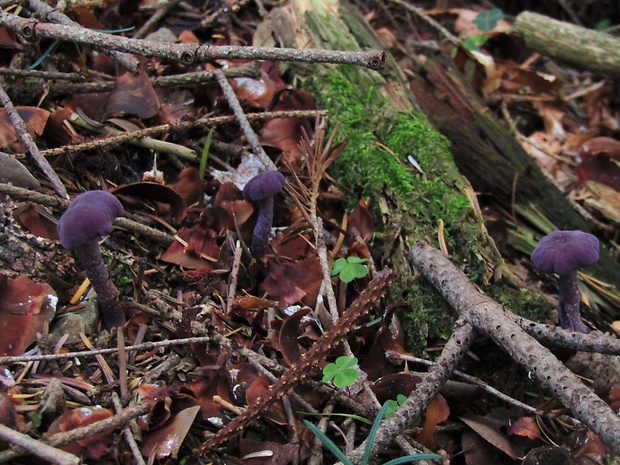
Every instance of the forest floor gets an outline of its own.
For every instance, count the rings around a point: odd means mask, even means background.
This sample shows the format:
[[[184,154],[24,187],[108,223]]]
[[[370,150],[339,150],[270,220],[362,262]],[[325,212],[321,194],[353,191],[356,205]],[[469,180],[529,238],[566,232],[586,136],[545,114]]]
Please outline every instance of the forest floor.
[[[361,464],[360,444],[368,437],[387,447],[372,454],[385,461],[405,456],[429,464],[609,464],[620,448],[620,436],[589,416],[579,405],[617,411],[620,406],[620,365],[614,358],[603,374],[574,368],[585,379],[570,386],[536,380],[538,367],[548,367],[548,377],[565,377],[548,357],[568,361],[578,348],[617,355],[618,284],[581,276],[584,317],[594,331],[592,336],[564,336],[585,344],[543,353],[532,347],[532,360],[515,363],[526,356],[506,341],[506,354],[496,348],[506,335],[492,326],[520,324],[486,317],[482,307],[495,305],[463,284],[463,310],[433,276],[433,266],[443,269],[454,285],[465,275],[450,267],[441,225],[433,241],[443,254],[422,243],[413,248],[411,262],[436,286],[461,317],[451,336],[434,327],[424,329],[424,348],[413,353],[400,320],[412,303],[387,298],[394,281],[390,259],[380,255],[377,242],[387,243],[370,199],[338,182],[330,170],[347,147],[347,128],[332,124],[323,100],[306,88],[287,62],[336,63],[379,69],[381,52],[344,53],[261,49],[271,15],[281,1],[238,1],[102,2],[96,6],[76,4],[55,10],[38,0],[4,2],[0,25],[0,101],[0,196],[3,213],[0,288],[0,463],[58,463],[308,464],[335,463],[338,449]],[[620,95],[617,78],[570,66],[528,49],[510,33],[518,12],[485,3],[458,8],[390,0],[353,3],[407,76],[414,76],[430,57],[446,57],[471,84],[483,103],[570,200],[617,264],[620,253]],[[95,223],[108,215],[103,205],[86,208],[78,227],[94,233],[127,322],[106,325],[78,251],[64,250],[56,224],[79,193],[103,190],[115,195],[124,206],[112,229]],[[509,274],[541,298],[532,307],[543,311],[539,323],[556,323],[557,280],[536,271],[529,260],[536,236],[514,226],[528,221],[483,191],[474,203]],[[541,13],[612,34],[619,32],[620,10],[603,2],[559,2]],[[381,404],[395,426],[400,405],[416,419],[392,434],[371,427]],[[410,393],[434,384],[417,411],[405,402]],[[258,187],[243,189],[261,173],[277,173]],[[586,400],[569,405],[560,392],[565,389]],[[413,154],[402,164],[425,175]],[[596,311],[599,294],[609,304],[604,315]],[[552,339],[557,334],[531,322],[531,327]],[[579,394],[587,383],[602,399]],[[444,316],[452,328],[456,313]],[[491,337],[473,340],[477,331]]]

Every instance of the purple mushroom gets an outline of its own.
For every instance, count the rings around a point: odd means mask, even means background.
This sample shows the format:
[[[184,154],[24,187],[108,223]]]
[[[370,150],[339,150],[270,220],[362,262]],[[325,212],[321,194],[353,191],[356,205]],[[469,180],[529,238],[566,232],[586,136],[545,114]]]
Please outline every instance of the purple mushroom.
[[[533,253],[531,258],[536,267],[546,273],[555,273],[559,275],[558,317],[562,328],[584,333],[589,333],[590,329],[582,322],[579,309],[581,300],[578,282],[577,268],[590,265],[598,261],[599,255],[599,241],[595,236],[581,231],[555,231],[542,238]]]
[[[268,241],[273,221],[273,197],[282,190],[285,182],[284,176],[278,171],[269,170],[261,173],[251,179],[244,188],[242,194],[245,199],[257,204],[259,208],[258,218],[253,233],[251,248],[253,253],[256,258],[260,258],[265,251]]]
[[[115,218],[124,214],[123,206],[115,196],[105,191],[89,191],[77,196],[59,220],[57,228],[62,245],[67,249],[75,251],[82,266],[96,291],[102,311],[104,325],[108,329],[124,325],[126,321],[123,309],[119,300],[119,292],[111,280],[103,261],[99,247],[98,240],[103,236],[111,232],[113,228],[112,222]]]

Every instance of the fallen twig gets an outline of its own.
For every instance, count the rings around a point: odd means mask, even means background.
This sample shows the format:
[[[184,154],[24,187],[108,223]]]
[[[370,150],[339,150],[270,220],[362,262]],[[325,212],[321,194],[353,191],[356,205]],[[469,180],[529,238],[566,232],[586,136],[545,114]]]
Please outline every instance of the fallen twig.
[[[309,49],[305,50],[270,47],[216,46],[205,44],[172,44],[121,37],[76,27],[40,22],[34,19],[26,19],[0,10],[0,25],[18,33],[28,40],[49,39],[56,39],[83,44],[101,50],[109,51],[116,50],[132,53],[146,57],[157,57],[191,66],[196,64],[218,59],[266,60],[275,61],[287,61],[313,63],[349,64],[361,66],[376,70],[382,69],[385,64],[385,52],[377,50],[364,52]]]

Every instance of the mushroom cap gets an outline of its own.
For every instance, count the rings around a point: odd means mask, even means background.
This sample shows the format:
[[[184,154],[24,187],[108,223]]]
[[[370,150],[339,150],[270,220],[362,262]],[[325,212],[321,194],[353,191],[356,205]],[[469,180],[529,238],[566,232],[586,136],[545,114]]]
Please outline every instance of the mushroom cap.
[[[280,192],[284,186],[285,180],[284,176],[279,171],[267,170],[257,175],[248,181],[242,192],[243,197],[247,200],[255,202],[259,202]]]
[[[65,249],[73,249],[111,232],[113,227],[112,223],[115,218],[124,214],[124,210],[120,201],[113,195],[105,191],[88,191],[77,196],[59,220],[57,227],[60,240]]]
[[[590,265],[598,261],[599,255],[599,242],[597,238],[591,234],[577,230],[573,231],[568,231],[560,230],[551,233],[541,239],[538,244],[531,257],[532,261],[538,269],[546,273],[555,273],[559,275],[564,275],[572,272],[581,267]]]

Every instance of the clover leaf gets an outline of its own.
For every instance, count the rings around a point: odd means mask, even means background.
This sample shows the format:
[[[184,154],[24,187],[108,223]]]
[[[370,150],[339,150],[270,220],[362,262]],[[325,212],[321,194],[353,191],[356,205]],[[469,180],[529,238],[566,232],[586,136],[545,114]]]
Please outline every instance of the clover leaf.
[[[478,29],[482,32],[492,31],[496,27],[498,22],[504,18],[505,16],[502,10],[498,8],[495,8],[488,11],[484,11],[480,12],[472,22],[476,25]]]
[[[358,364],[358,359],[354,357],[344,356],[339,356],[334,363],[327,364],[323,369],[323,377],[322,381],[326,383],[331,381],[337,388],[344,388],[349,386],[357,380],[359,376],[359,372],[354,367]]]
[[[334,276],[339,275],[340,279],[345,283],[351,282],[355,279],[367,276],[368,272],[367,266],[363,264],[369,260],[355,256],[351,256],[346,258],[340,258],[335,261],[332,268],[331,275]]]

